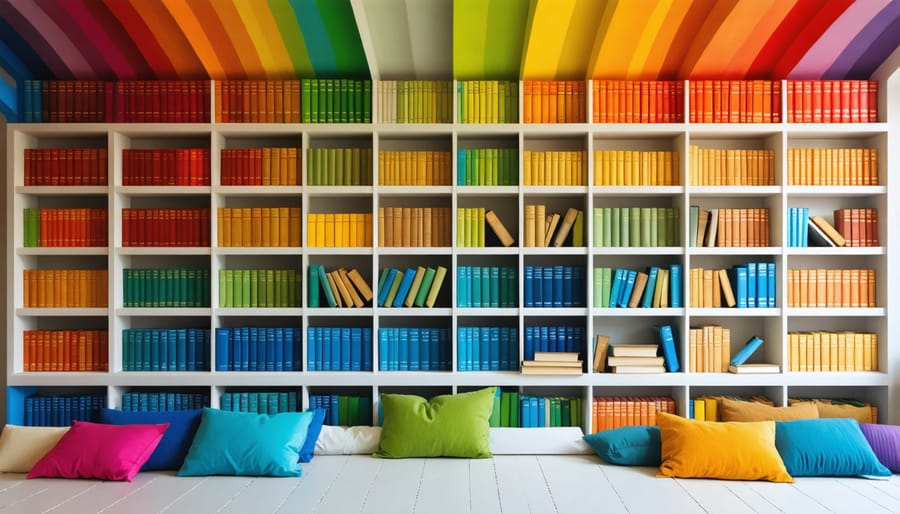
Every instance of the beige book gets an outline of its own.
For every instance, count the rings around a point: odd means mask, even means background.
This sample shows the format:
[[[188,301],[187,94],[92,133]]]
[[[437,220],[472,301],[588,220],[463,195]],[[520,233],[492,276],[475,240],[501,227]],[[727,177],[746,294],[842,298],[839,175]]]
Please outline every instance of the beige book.
[[[542,224],[539,220],[545,220],[546,216],[545,212],[546,206],[542,204],[535,205],[535,216],[534,239],[534,247],[545,247],[544,238],[545,232]]]
[[[544,236],[544,245],[545,247],[549,246],[560,220],[560,216],[558,213],[554,213],[548,216],[549,224]]]
[[[577,217],[578,210],[573,208],[568,208],[563,218],[558,231],[553,241],[553,246],[559,247],[564,243],[566,238],[571,230],[574,223]]]
[[[821,229],[837,246],[844,246],[846,242],[845,238],[826,220],[820,216],[813,216],[811,219],[815,225]]]
[[[534,361],[551,361],[580,362],[578,352],[534,352]]]
[[[525,223],[523,232],[524,236],[524,247],[535,247],[536,210],[535,205],[525,205],[524,213]]]
[[[345,307],[350,307],[354,305],[353,300],[343,281],[339,270],[336,270],[330,273],[342,299]]]
[[[646,286],[648,278],[648,274],[641,272],[637,272],[631,296],[628,303],[628,307],[633,308],[637,307],[639,302],[643,295],[644,290]]]
[[[347,274],[350,279],[353,283],[356,288],[362,296],[366,301],[370,301],[373,297],[373,292],[358,271],[355,268],[350,270]]]
[[[497,236],[503,246],[507,247],[512,245],[515,240],[500,220],[493,210],[489,210],[485,212],[485,220]]]
[[[726,307],[734,307],[736,304],[734,293],[726,269],[721,269],[717,271],[719,276],[719,280]]]
[[[344,307],[344,303],[341,296],[340,292],[337,287],[332,273],[326,273],[326,277],[328,281],[328,285],[331,290],[338,307],[340,308]]]
[[[521,374],[534,375],[581,375],[582,371],[580,367],[556,366],[531,366],[523,365],[521,368]]]
[[[350,279],[347,272],[344,268],[339,268],[337,271],[342,282],[354,306],[358,308],[363,306],[364,302],[357,292]]]
[[[417,294],[422,282],[426,269],[422,266],[418,266],[417,270],[404,303],[405,307],[412,307]]]

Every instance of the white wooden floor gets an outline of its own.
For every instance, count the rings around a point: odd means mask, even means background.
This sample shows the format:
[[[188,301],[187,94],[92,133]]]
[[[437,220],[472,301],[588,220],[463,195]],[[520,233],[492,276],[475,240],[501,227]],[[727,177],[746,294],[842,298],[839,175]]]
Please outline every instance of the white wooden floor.
[[[478,460],[434,459],[383,460],[364,456],[316,456],[313,463],[303,465],[303,478],[204,477],[198,478],[177,478],[173,472],[140,473],[132,483],[50,479],[25,480],[22,474],[0,474],[0,513],[118,513],[137,514],[162,512],[199,514],[219,512],[242,513],[469,513],[645,513],[716,512],[739,513],[900,513],[900,474],[885,482],[860,479],[800,478],[793,484],[655,478],[656,468],[631,468],[606,465],[590,455],[546,456],[502,456]]]

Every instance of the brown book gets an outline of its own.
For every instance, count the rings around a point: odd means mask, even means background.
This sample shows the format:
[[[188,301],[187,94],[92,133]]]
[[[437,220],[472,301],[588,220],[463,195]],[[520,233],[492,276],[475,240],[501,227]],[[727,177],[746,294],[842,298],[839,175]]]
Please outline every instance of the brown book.
[[[553,242],[553,246],[560,247],[565,241],[577,217],[578,210],[573,208],[568,208]]]
[[[594,350],[593,370],[596,372],[604,372],[606,367],[607,352],[609,345],[609,336],[597,334]]]
[[[648,280],[648,274],[641,272],[637,272],[631,296],[628,303],[628,307],[632,308],[637,307],[641,299]]]
[[[557,213],[553,213],[552,215],[548,215],[549,222],[546,231],[544,235],[544,246],[546,247],[550,245],[551,239],[555,231],[560,220],[560,215]]]
[[[710,218],[710,211],[700,209],[698,213],[696,241],[695,246],[703,246],[703,243],[706,237],[707,230],[707,226]]]
[[[354,268],[347,272],[347,275],[354,285],[359,292],[366,301],[370,301],[373,297],[373,294],[370,288],[366,282],[362,277],[358,271]]]
[[[491,228],[498,238],[503,246],[508,247],[512,245],[514,241],[514,239],[492,209],[485,212],[485,220]]]
[[[535,214],[534,237],[534,247],[544,247],[544,236],[545,234],[544,227],[541,221],[546,219],[545,211],[546,207],[544,204],[535,205]]]
[[[352,282],[349,278],[347,272],[344,268],[337,269],[338,277],[339,277],[350,299],[349,305],[351,304],[358,308],[363,306],[364,303],[354,287]]]
[[[814,224],[829,238],[838,246],[844,246],[846,242],[845,238],[826,220],[820,216],[813,216],[811,219]]]

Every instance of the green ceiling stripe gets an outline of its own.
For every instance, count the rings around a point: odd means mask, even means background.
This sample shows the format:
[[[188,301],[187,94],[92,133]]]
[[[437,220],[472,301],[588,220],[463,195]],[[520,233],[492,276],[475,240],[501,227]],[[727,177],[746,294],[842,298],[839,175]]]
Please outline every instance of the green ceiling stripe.
[[[366,78],[370,76],[367,62],[354,15],[349,0],[316,0],[320,14],[330,39],[334,53],[337,70],[342,76]]]
[[[520,64],[523,52],[525,30],[529,9],[528,3],[520,0],[492,0],[489,4],[488,10],[483,76],[492,79],[518,79],[520,71]]]
[[[304,36],[300,29],[298,16],[290,4],[276,0],[269,0],[268,3],[294,69],[295,76],[302,77],[314,77],[316,71],[313,66]]]
[[[307,54],[313,70],[313,76],[330,76],[335,74],[337,69],[334,52],[331,45],[331,41],[317,6],[313,0],[290,0],[289,5],[284,7],[284,15],[296,20],[297,28],[301,33]],[[282,10],[273,9],[273,14],[278,18]],[[270,5],[278,0],[269,0]],[[288,38],[284,38],[289,42]]]
[[[464,80],[484,78],[484,68],[489,4],[496,0],[455,0],[453,18],[453,48],[454,74],[455,78]]]

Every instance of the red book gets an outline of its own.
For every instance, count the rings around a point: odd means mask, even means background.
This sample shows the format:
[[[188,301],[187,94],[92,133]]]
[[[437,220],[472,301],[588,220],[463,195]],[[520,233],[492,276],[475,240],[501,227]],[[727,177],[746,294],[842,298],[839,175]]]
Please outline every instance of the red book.
[[[842,80],[840,83],[840,101],[839,103],[841,115],[839,122],[843,123],[847,123],[851,121],[850,104],[850,81]]]
[[[850,85],[850,122],[857,123],[861,121],[860,112],[860,81],[856,80],[848,81]]]
[[[878,81],[868,81],[868,98],[867,100],[868,122],[878,122]]]

